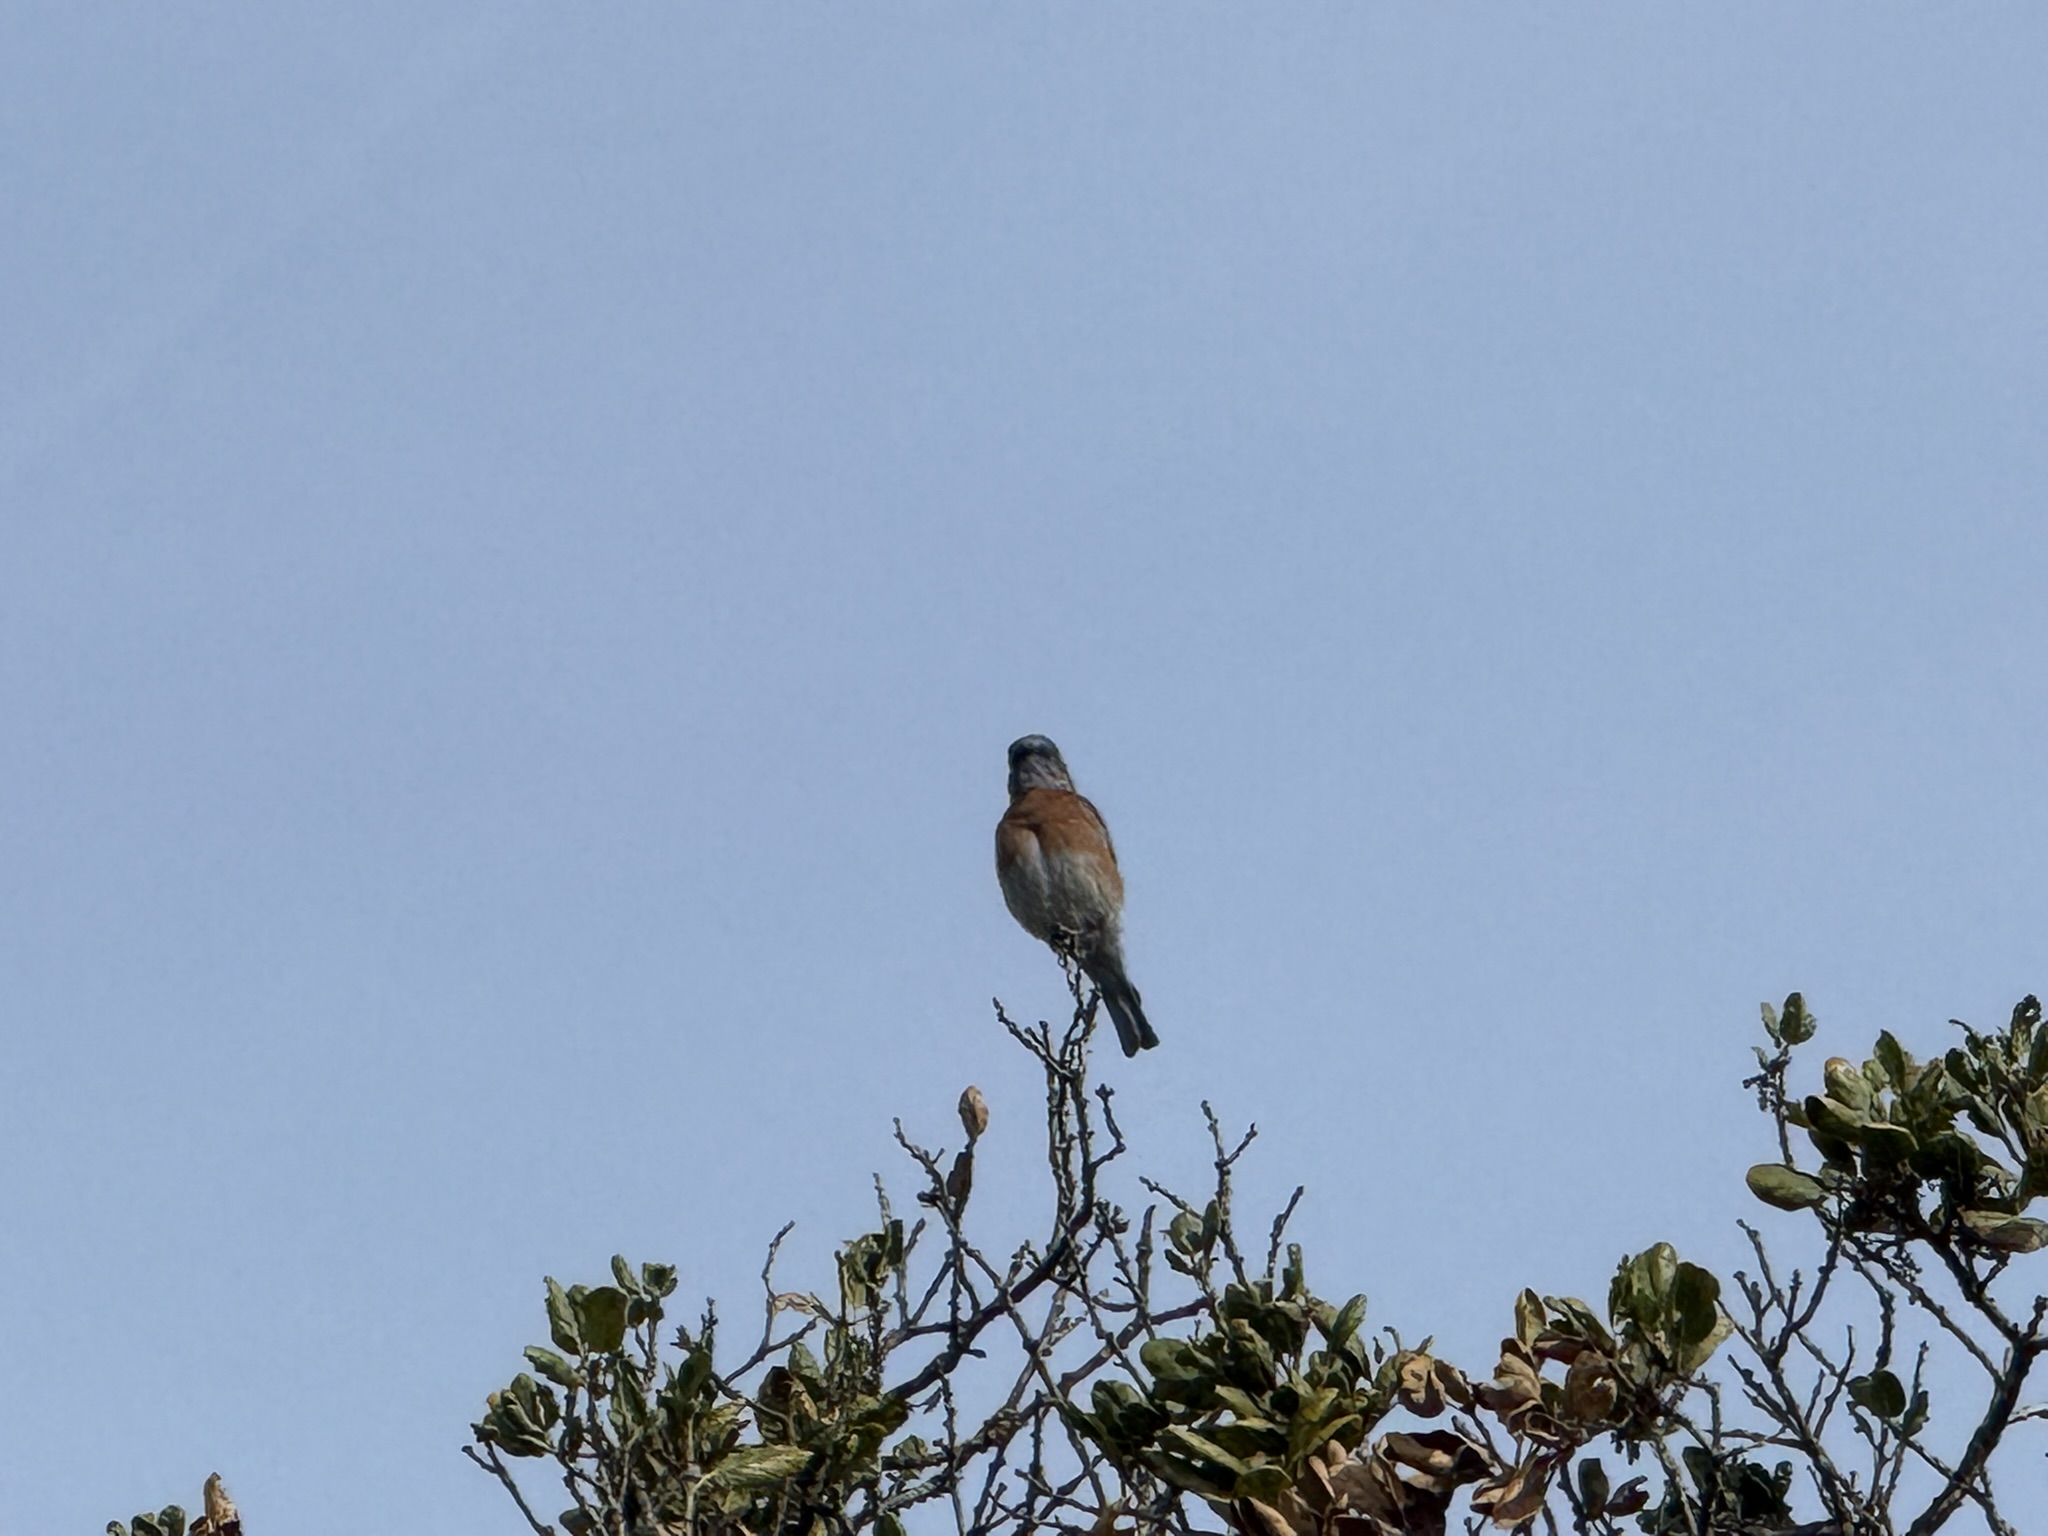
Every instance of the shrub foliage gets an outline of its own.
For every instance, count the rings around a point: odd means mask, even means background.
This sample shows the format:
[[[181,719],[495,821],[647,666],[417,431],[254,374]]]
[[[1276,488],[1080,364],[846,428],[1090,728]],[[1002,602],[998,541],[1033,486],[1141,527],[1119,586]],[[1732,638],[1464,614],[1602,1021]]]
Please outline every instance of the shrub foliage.
[[[1248,1536],[1385,1536],[1489,1528],[1690,1536],[1927,1536],[1964,1511],[2001,1536],[2014,1530],[1996,1498],[1993,1467],[2011,1432],[2034,1418],[2021,1393],[2048,1341],[2038,1260],[2048,1225],[2028,1211],[2048,1190],[2048,1034],[2032,997],[1989,1034],[1959,1024],[1960,1044],[1920,1061],[1884,1032],[1863,1064],[1831,1057],[1808,1093],[1796,1087],[1816,1025],[1798,993],[1765,1010],[1753,1089],[1777,1152],[1746,1175],[1757,1200],[1807,1218],[1805,1266],[1787,1270],[1744,1223],[1756,1264],[1725,1283],[1661,1243],[1620,1263],[1603,1305],[1523,1290],[1496,1360],[1475,1372],[1366,1322],[1365,1297],[1320,1294],[1285,1229],[1302,1191],[1253,1239],[1235,1209],[1232,1175],[1256,1132],[1232,1140],[1205,1103],[1215,1153],[1210,1187],[1191,1197],[1142,1178],[1143,1210],[1127,1210],[1109,1186],[1128,1150],[1109,1089],[1088,1076],[1095,999],[1075,979],[1075,1013],[1063,1029],[998,1020],[1043,1071],[1050,1216],[1038,1237],[1004,1256],[983,1249],[967,1219],[987,1107],[971,1087],[961,1098],[962,1145],[949,1153],[896,1133],[920,1184],[915,1218],[898,1215],[878,1180],[876,1224],[839,1250],[832,1296],[776,1289],[777,1236],[763,1268],[759,1324],[737,1343],[711,1306],[689,1325],[671,1319],[676,1270],[614,1258],[608,1284],[546,1287],[547,1344],[526,1350],[527,1370],[489,1397],[466,1453],[501,1483],[534,1533],[844,1536],[952,1528],[962,1533],[1231,1531]]]

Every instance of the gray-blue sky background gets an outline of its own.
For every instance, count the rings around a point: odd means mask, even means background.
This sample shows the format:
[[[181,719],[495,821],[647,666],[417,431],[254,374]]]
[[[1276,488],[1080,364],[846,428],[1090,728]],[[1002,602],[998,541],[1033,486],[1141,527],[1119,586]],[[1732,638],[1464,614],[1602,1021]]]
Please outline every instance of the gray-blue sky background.
[[[511,1530],[510,1506],[456,1455],[471,1416],[540,1334],[540,1276],[595,1280],[613,1251],[680,1262],[685,1294],[750,1304],[762,1245],[791,1216],[785,1281],[824,1286],[830,1244],[860,1229],[895,1114],[942,1141],[962,1083],[989,1092],[996,1148],[1025,1161],[1038,1092],[987,1007],[1056,1008],[1057,972],[1004,913],[988,864],[1008,740],[1048,732],[1116,828],[1129,882],[1128,953],[1165,1047],[1108,1069],[1146,1169],[1193,1184],[1203,1172],[1199,1099],[1264,1128],[1248,1199],[1304,1180],[1311,1278],[1479,1361],[1520,1286],[1601,1296],[1615,1258],[1662,1236],[1725,1271],[1750,1203],[1740,1173],[1769,1147],[1740,1089],[1759,999],[1805,987],[1834,1051],[1890,1028],[1923,1053],[2043,985],[2043,486],[2048,463],[2048,23],[2026,8],[1183,6],[350,7],[332,13],[20,4],[0,55],[0,898],[7,1391],[0,1393],[0,1525],[81,1531],[227,1476],[255,1530],[339,1536],[371,1505],[425,1531]]]

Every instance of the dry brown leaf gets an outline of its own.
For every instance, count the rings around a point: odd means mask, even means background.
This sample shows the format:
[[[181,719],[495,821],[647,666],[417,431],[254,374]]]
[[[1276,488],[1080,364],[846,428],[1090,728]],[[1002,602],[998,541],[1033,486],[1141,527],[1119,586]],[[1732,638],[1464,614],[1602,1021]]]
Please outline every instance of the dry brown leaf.
[[[1486,1461],[1468,1441],[1454,1432],[1438,1430],[1415,1433],[1392,1432],[1382,1437],[1376,1448],[1379,1454],[1416,1474],[1406,1482],[1437,1493],[1447,1493],[1463,1484],[1483,1478],[1489,1469]]]
[[[1550,1478],[1558,1465],[1554,1457],[1543,1455],[1529,1458],[1505,1476],[1474,1491],[1471,1502],[1475,1511],[1489,1515],[1497,1526],[1510,1529],[1524,1524],[1541,1511],[1547,1497]]]
[[[1505,1340],[1499,1364],[1493,1380],[1476,1388],[1474,1395],[1479,1403],[1502,1418],[1512,1431],[1515,1427],[1514,1420],[1542,1402],[1541,1380],[1534,1362],[1515,1340]]]
[[[1443,1411],[1443,1395],[1435,1371],[1436,1362],[1427,1353],[1404,1351],[1396,1360],[1397,1397],[1404,1408],[1422,1418],[1434,1418]]]
[[[990,1112],[988,1104],[977,1086],[969,1085],[960,1096],[958,1110],[961,1121],[970,1141],[975,1140],[986,1131],[990,1121]]]
[[[1516,1416],[1511,1427],[1517,1435],[1552,1449],[1575,1449],[1587,1438],[1573,1426],[1568,1425],[1548,1410],[1539,1406],[1532,1406]]]
[[[1611,1417],[1619,1392],[1619,1382],[1611,1364],[1595,1351],[1587,1350],[1572,1361],[1565,1378],[1563,1400],[1565,1414],[1583,1425],[1593,1426],[1605,1423]]]
[[[1395,1532],[1400,1529],[1402,1517],[1399,1484],[1390,1467],[1376,1459],[1354,1459],[1333,1470],[1331,1476],[1332,1489],[1343,1510],[1370,1517]]]
[[[1607,1503],[1606,1510],[1610,1516],[1621,1517],[1635,1514],[1645,1507],[1649,1497],[1645,1478],[1639,1476],[1628,1480],[1614,1490]]]
[[[1296,1532],[1315,1532],[1321,1528],[1320,1510],[1302,1496],[1300,1489],[1296,1487],[1283,1491],[1279,1508],[1282,1515]]]
[[[241,1536],[242,1527],[238,1509],[228,1494],[221,1476],[216,1472],[207,1478],[203,1486],[203,1517],[193,1529],[196,1536],[210,1536]]]
[[[1327,1512],[1336,1502],[1329,1469],[1320,1454],[1313,1454],[1306,1459],[1304,1471],[1296,1485],[1301,1497],[1317,1512]]]
[[[1447,1361],[1439,1360],[1435,1362],[1434,1376],[1445,1397],[1456,1406],[1467,1409],[1473,1407],[1476,1399],[1472,1386],[1459,1368]]]
[[[1240,1498],[1233,1501],[1232,1512],[1235,1523],[1246,1536],[1296,1536],[1295,1527],[1280,1510],[1259,1500],[1248,1498]]]

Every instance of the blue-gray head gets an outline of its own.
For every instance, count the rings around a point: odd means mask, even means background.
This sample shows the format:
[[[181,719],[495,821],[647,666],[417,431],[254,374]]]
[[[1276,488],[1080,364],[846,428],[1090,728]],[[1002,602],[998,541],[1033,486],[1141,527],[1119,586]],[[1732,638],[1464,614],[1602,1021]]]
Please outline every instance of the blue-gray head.
[[[1033,788],[1073,790],[1072,779],[1057,746],[1048,737],[1033,734],[1018,738],[1008,749],[1008,792],[1013,797]]]

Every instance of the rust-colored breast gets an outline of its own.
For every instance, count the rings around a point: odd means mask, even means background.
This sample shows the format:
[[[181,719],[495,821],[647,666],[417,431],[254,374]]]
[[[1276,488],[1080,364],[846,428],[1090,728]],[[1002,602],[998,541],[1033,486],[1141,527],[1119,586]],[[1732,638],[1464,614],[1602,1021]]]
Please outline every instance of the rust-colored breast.
[[[1122,884],[1111,837],[1099,812],[1087,799],[1071,791],[1033,788],[1015,799],[998,828],[999,857],[1005,856],[1006,849],[1014,849],[1014,856],[1030,857],[1032,842],[1050,865],[1068,862],[1085,867],[1087,880],[1114,901],[1121,901]]]

